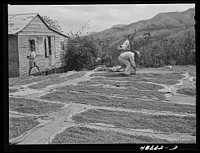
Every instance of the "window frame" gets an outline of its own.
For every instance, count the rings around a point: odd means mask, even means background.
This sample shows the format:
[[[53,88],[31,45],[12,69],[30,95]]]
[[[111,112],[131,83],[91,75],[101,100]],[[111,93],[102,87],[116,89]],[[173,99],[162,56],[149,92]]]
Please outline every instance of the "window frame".
[[[29,50],[32,51],[32,48],[36,53],[36,38],[30,38],[32,39],[28,39],[29,45]],[[33,46],[32,44],[32,40],[34,43],[34,44]],[[34,45],[34,49],[33,48]]]
[[[45,36],[43,40],[44,42],[44,48],[45,54],[45,58],[49,58],[52,54],[52,37],[50,36]]]

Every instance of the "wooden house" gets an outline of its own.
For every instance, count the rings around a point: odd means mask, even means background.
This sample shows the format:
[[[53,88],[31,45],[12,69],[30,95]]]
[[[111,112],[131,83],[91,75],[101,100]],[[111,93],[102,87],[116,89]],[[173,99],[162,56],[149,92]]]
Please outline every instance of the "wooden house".
[[[42,17],[38,14],[32,13],[34,14],[16,14],[8,16],[8,45],[9,67],[9,77],[15,77],[23,75],[27,75],[29,67],[27,56],[30,50],[35,50],[37,55],[36,59],[41,71],[52,70],[50,69],[61,68],[65,66],[65,53],[64,49],[63,44],[67,44],[68,36],[65,35],[49,27],[45,22]],[[31,73],[37,72],[37,68],[33,68]]]

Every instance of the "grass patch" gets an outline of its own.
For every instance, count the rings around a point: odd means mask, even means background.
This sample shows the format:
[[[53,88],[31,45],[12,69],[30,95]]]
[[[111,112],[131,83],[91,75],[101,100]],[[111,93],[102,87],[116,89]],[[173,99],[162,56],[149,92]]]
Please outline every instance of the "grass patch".
[[[34,89],[39,89],[44,88],[50,85],[58,84],[74,79],[82,77],[84,75],[85,75],[86,72],[77,72],[75,73],[74,73],[65,77],[61,77],[63,78],[59,77],[61,76],[61,74],[57,74],[58,76],[48,78],[51,80],[44,81],[36,84],[34,84],[27,87]]]
[[[46,76],[40,76],[42,75],[38,76],[23,76],[16,78],[10,78],[9,81],[9,86],[15,86],[29,84],[36,82],[42,81],[53,77],[58,77],[58,74],[52,74],[54,75]]]
[[[13,93],[18,91],[18,89],[9,89],[9,93]]]
[[[78,85],[76,86],[66,86],[59,88],[57,88],[58,90],[69,91],[69,90],[74,91],[80,91],[93,92],[101,94],[114,95],[119,95],[129,97],[127,96],[133,97],[137,97],[139,98],[143,96],[148,96],[150,98],[155,98],[155,97],[160,100],[164,100],[165,98],[164,94],[161,93],[157,91],[142,91],[137,89],[131,88],[124,89],[118,88],[110,88],[98,86],[99,87],[91,86],[82,85]]]
[[[181,75],[181,73],[170,73],[168,74],[154,73],[140,74],[128,76],[129,77],[122,77],[121,74],[117,73],[95,73],[90,76],[96,76],[100,78],[93,78],[96,79],[102,79],[101,76],[105,77],[107,77],[103,79],[107,80],[108,79],[116,81],[116,80],[125,81],[145,81],[157,83],[171,85],[178,83],[177,79],[178,80],[184,77],[184,76]]]
[[[90,104],[96,106],[116,107],[120,108],[133,109],[140,109],[138,110],[145,109],[152,110],[165,111],[189,113],[195,113],[195,106],[169,103],[157,101],[148,101],[140,99],[135,99],[135,97],[143,96],[147,95],[146,96],[150,98],[156,96],[158,96],[156,92],[142,92],[137,90],[137,92],[132,92],[126,95],[125,96],[126,91],[121,92],[121,89],[118,93],[117,92],[118,96],[123,96],[128,97],[128,99],[116,97],[108,97],[112,94],[117,93],[113,91],[115,90],[113,89],[105,89],[107,90],[102,92],[103,88],[91,88],[96,90],[85,90],[81,88],[76,89],[79,86],[72,86],[65,90],[56,91],[41,97],[42,99],[51,100],[55,100],[60,101],[66,103],[72,103],[70,102],[77,103]],[[100,94],[93,94],[91,93],[95,91]],[[71,93],[71,91],[75,91],[77,93]],[[72,88],[75,87],[74,89]],[[147,94],[144,93],[149,93]]]
[[[192,77],[196,77],[196,71],[189,71],[189,75]]]
[[[99,123],[112,124],[117,127],[122,128],[144,129],[151,129],[151,130],[167,132],[174,133],[191,133],[195,135],[196,135],[196,118],[192,117],[184,117],[170,116],[166,116],[158,115],[160,116],[150,115],[151,114],[146,115],[141,113],[135,113],[125,112],[113,111],[98,109],[92,109],[74,116],[72,118],[75,122],[80,123]]]
[[[37,114],[41,114],[57,111],[58,111],[65,105],[59,104],[43,102],[40,102],[36,100],[31,100],[20,98],[11,98],[10,96],[9,101],[9,110],[15,111],[23,113]]]
[[[173,66],[172,70],[178,73],[184,73],[188,71],[190,75],[190,71],[191,73],[196,72],[196,65],[189,65],[183,66],[179,65],[177,66]]]
[[[183,89],[179,89],[178,88],[177,93],[183,94],[189,96],[196,96],[196,90],[193,88],[181,88]]]
[[[168,141],[160,139],[153,138],[146,136],[136,136],[128,134],[120,133],[122,132],[117,132],[109,130],[98,130],[93,128],[83,127],[71,127],[69,128],[68,128],[63,132],[57,135],[56,136],[51,143],[52,144],[114,144],[133,143],[131,144],[138,143],[167,143]]]
[[[97,84],[108,85],[118,87],[133,88],[135,88],[139,90],[158,90],[163,88],[162,86],[151,84],[140,82],[133,81],[125,82],[119,82],[111,80],[108,80],[104,78],[92,78],[91,80],[87,81],[79,82],[79,84],[84,85],[93,85]]]
[[[33,117],[27,117],[13,118],[15,117],[11,118],[13,117],[9,118],[9,139],[17,137],[21,135],[29,130],[30,130],[34,127],[40,124],[38,123],[40,122],[36,121]]]

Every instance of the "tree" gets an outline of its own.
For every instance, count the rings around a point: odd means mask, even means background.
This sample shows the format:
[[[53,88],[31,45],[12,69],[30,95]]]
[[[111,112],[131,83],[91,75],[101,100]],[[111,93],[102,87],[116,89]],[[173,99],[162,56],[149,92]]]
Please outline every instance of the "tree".
[[[94,40],[97,44],[98,50],[98,57],[102,58],[101,59],[101,64],[103,65],[110,66],[112,65],[111,61],[112,62],[111,60],[112,58],[110,54],[109,53],[109,49],[111,42],[113,38],[113,37],[110,36],[110,35],[106,35],[108,36],[104,36],[106,37],[102,39],[98,38],[94,38]]]
[[[195,41],[194,37],[192,37],[190,33],[186,33],[184,38],[176,39],[149,39],[152,41],[147,42],[146,46],[145,43],[140,43],[138,42],[142,42],[143,38],[139,41],[137,41],[138,46],[137,44],[138,49],[142,51],[142,57],[139,62],[141,66],[148,67],[157,67],[167,65],[181,65],[194,64],[196,63],[195,58]]]
[[[192,62],[194,62],[190,60],[194,57],[193,56],[194,52],[193,51],[195,47],[194,37],[193,39],[191,35],[189,32],[185,34],[185,38],[183,42],[183,48],[185,55],[185,64],[190,64]]]
[[[48,26],[54,30],[62,33],[63,32],[61,27],[57,21],[52,19],[47,16],[42,16],[43,19]]]
[[[94,41],[93,37],[89,36],[88,35],[84,36],[85,31],[84,30],[88,28],[87,26],[89,25],[85,24],[76,32],[70,32],[69,36],[68,46],[66,52],[66,66],[67,64],[66,70],[80,70],[84,68],[89,69],[89,70],[94,68],[95,65],[94,62],[98,55],[99,50],[98,47],[97,43]]]

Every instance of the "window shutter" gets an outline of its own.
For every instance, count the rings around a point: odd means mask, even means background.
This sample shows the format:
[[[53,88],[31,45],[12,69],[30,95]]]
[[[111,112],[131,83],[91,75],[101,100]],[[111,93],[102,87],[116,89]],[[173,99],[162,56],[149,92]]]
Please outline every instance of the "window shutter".
[[[49,48],[48,41],[47,37],[45,38],[46,44],[46,55],[48,58],[49,54]]]

